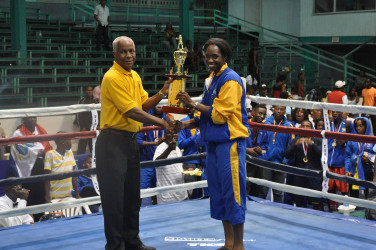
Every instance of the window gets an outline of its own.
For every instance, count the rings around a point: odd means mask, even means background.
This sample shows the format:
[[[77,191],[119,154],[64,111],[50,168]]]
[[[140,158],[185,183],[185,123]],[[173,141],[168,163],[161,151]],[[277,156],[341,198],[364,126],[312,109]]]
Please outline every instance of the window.
[[[315,5],[314,12],[317,13],[323,13],[340,12],[355,11],[359,11],[376,10],[376,0],[315,0]]]

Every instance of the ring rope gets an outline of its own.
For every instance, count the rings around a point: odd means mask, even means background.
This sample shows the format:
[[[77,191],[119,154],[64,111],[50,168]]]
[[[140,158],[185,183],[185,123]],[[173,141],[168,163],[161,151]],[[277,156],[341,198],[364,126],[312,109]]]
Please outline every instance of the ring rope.
[[[247,180],[258,185],[260,185],[268,187],[282,191],[299,195],[312,197],[319,198],[323,198],[328,199],[342,203],[346,203],[366,208],[376,209],[376,202],[367,200],[350,197],[335,194],[304,188],[283,184],[273,182],[262,179],[255,178],[251,177],[247,177]]]
[[[23,177],[15,179],[6,179],[0,180],[0,186],[7,186],[21,184],[21,183],[40,182],[54,180],[60,180],[65,179],[71,177],[76,177],[82,175],[91,175],[96,174],[97,171],[96,168],[90,168],[88,169],[82,169],[68,172],[53,174],[38,175],[27,177]],[[185,162],[198,159],[203,159],[206,157],[206,153],[202,153],[200,154],[191,155],[187,156],[177,157],[167,159],[163,159],[150,161],[144,161],[140,163],[141,168],[147,168],[163,166],[169,165],[171,164]]]
[[[58,202],[59,203],[51,203],[32,206],[27,207],[23,208],[17,208],[8,210],[0,211],[0,218],[15,216],[20,215],[29,214],[42,213],[48,211],[53,211],[65,209],[79,206],[90,205],[101,203],[100,196],[95,196],[93,197],[83,198],[74,200]],[[187,183],[170,186],[145,189],[141,189],[141,198],[151,197],[160,193],[175,191],[188,190],[199,188],[204,188],[208,186],[206,180],[200,181]]]
[[[365,106],[355,105],[347,105],[327,103],[320,102],[304,101],[290,100],[274,98],[254,96],[247,97],[252,101],[262,104],[281,105],[286,106],[303,108],[308,109],[326,109],[345,112],[350,113],[363,113],[376,115],[376,107]],[[57,107],[32,108],[22,109],[12,109],[0,110],[0,118],[15,118],[35,116],[41,117],[44,116],[51,116],[73,114],[80,112],[90,111],[94,109],[100,110],[102,104],[77,104],[75,105]],[[199,102],[203,99],[200,97],[192,97],[193,101]],[[163,99],[158,105],[167,105],[167,99]]]

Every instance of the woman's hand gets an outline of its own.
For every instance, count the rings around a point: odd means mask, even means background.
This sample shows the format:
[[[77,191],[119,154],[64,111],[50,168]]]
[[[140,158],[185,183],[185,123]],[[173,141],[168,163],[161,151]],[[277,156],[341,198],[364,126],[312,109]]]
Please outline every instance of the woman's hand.
[[[191,98],[187,92],[179,92],[176,96],[176,100],[179,100],[179,102],[184,104],[186,107],[191,108],[193,107],[195,103]]]

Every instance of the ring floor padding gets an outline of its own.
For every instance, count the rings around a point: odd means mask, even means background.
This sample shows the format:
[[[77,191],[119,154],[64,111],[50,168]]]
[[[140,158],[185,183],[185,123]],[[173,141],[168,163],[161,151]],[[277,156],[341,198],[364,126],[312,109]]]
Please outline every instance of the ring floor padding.
[[[252,201],[247,201],[247,211],[244,238],[245,249],[376,249],[376,222],[367,220],[315,211],[308,209],[295,208],[288,205],[282,205],[262,200],[258,202]],[[144,243],[163,250],[190,249],[216,249],[225,244],[221,222],[210,218],[209,209],[209,199],[203,199],[141,208],[140,219],[140,236]],[[0,229],[0,249],[71,249],[104,249],[105,241],[103,226],[103,217],[101,213],[93,214],[37,223],[33,226],[26,225]]]

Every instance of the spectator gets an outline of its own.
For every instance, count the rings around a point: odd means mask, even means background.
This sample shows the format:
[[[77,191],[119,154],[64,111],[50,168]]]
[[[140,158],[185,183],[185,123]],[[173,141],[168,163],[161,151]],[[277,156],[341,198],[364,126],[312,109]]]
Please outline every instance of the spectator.
[[[286,91],[286,76],[284,75],[279,75],[276,80],[276,84],[272,87],[272,91],[271,93],[272,97],[277,98],[279,98],[281,93]]]
[[[292,111],[291,107],[287,106],[286,105],[286,110],[285,115],[288,121],[291,121],[292,119]],[[279,98],[282,99],[290,99],[291,97],[290,93],[286,91],[283,92],[282,91]]]
[[[363,106],[375,106],[376,94],[376,89],[372,86],[372,82],[370,78],[367,78],[365,82],[365,87],[362,91],[363,102]],[[367,117],[370,119],[372,124],[373,134],[375,134],[376,122],[376,116],[374,115],[370,115],[366,114],[366,118]]]
[[[137,142],[140,149],[140,161],[151,161],[153,160],[156,148],[159,145],[163,142],[164,130],[149,130],[151,131],[139,132],[137,135]],[[141,189],[153,188],[156,187],[156,170],[155,166],[150,168],[140,168],[140,185]],[[152,115],[163,119],[164,114],[163,114],[161,106],[156,106],[147,112]],[[157,204],[156,197],[155,196],[142,199],[142,205],[146,206],[147,205]],[[148,126],[148,124],[144,124],[143,127]]]
[[[321,161],[321,149],[322,139],[320,138],[301,137],[299,136],[289,142],[285,152],[285,157],[292,160],[292,165],[300,168],[314,170],[322,170]],[[307,188],[319,191],[322,189],[321,186],[322,181],[319,179],[304,177],[296,175],[291,175],[290,180],[292,181],[288,184],[300,187]],[[313,205],[313,209],[322,210],[322,203],[320,199],[311,197],[308,197],[307,200],[308,203]],[[292,194],[293,200],[297,207],[304,207],[305,205],[304,196]],[[313,128],[312,124],[309,120],[305,119],[300,123],[300,128],[307,129],[311,129]]]
[[[302,127],[301,126],[301,124],[303,120],[307,120],[309,119],[308,115],[308,111],[306,109],[300,108],[294,108],[292,112],[292,119],[291,124],[296,128]]]
[[[176,163],[164,166],[160,166],[156,168],[157,183],[157,187],[161,187],[180,184],[184,183],[182,163]],[[174,134],[166,132],[165,137],[165,141],[160,144],[156,149],[155,154],[153,160],[165,159],[177,157],[181,157],[181,151],[177,146],[178,134]],[[161,193],[157,195],[157,200],[158,204],[162,204],[181,201],[188,198],[188,194],[185,190],[183,191],[178,191],[165,193]]]
[[[95,19],[98,23],[96,37],[96,50],[100,50],[100,46],[103,40],[103,44],[106,50],[110,50],[109,43],[108,33],[109,19],[109,9],[106,5],[107,1],[105,0],[100,0],[98,5],[95,7],[94,16]]]
[[[92,179],[90,175],[82,175],[77,177],[77,184],[79,195],[79,197],[85,198],[89,197],[98,196],[93,184]],[[92,166],[92,155],[90,154],[86,156],[82,166],[83,166],[84,169],[90,169]],[[89,207],[92,213],[98,212],[99,206],[100,205],[90,205]],[[77,197],[76,192],[73,188],[72,193],[72,197]]]
[[[99,101],[100,104],[101,100],[101,86],[99,85],[97,86],[93,89],[93,97]]]
[[[259,129],[251,128],[249,133],[250,135],[247,141],[246,153],[254,157],[260,157],[263,153],[261,147],[258,145],[257,140],[259,133]],[[258,123],[262,123],[266,116],[266,106],[259,104],[254,109],[252,112],[252,122]],[[246,167],[247,169],[247,177],[262,178],[263,169],[251,163],[247,163]],[[261,191],[261,187],[253,183],[247,182],[247,194],[258,197],[262,198]]]
[[[73,153],[71,150],[71,139],[60,138],[55,140],[57,146],[56,150],[51,150],[46,153],[44,164],[45,174],[54,174],[68,172],[73,171],[76,165]],[[46,181],[45,186],[46,202],[50,203],[52,199],[60,199],[68,197],[71,197],[72,187],[73,186],[76,196],[76,198],[80,198],[76,177],[70,177],[62,180]],[[57,133],[63,133],[62,131]]]
[[[359,98],[358,93],[356,87],[352,87],[350,90],[348,97],[348,104],[351,105],[358,105],[358,104],[360,100],[360,96]],[[350,114],[349,113],[350,117],[354,117],[354,114]],[[359,115],[360,114],[355,114],[355,117],[358,117]]]
[[[345,163],[345,171],[346,175],[363,180],[372,181],[373,179],[373,169],[375,157],[375,153],[374,148],[375,144],[371,143],[363,143],[351,141],[348,141],[346,146]],[[371,125],[369,119],[364,117],[357,117],[351,125],[351,132],[354,134],[367,135],[371,135]],[[368,189],[362,186],[351,185],[349,191],[351,197],[359,198],[359,190],[365,190],[365,197],[367,198],[368,193]]]
[[[189,70],[189,71],[193,71],[194,69],[194,52],[192,42],[191,40],[187,40],[186,43],[186,47],[185,49],[187,53],[187,56],[185,62],[185,68]]]
[[[302,72],[301,71],[298,75],[298,78],[296,82],[295,83],[293,93],[293,99],[298,100],[303,100],[304,98],[304,86],[303,82],[305,81],[305,74]]]
[[[311,89],[307,95],[306,94],[305,100],[310,101],[319,102],[323,102],[325,98],[325,89],[320,87],[321,88],[316,89],[316,88]]]
[[[0,211],[4,211],[16,208],[25,208],[27,205],[27,201],[29,194],[30,190],[25,189],[24,190],[20,184],[16,185],[8,186],[4,187],[5,195],[0,198]],[[33,224],[34,222],[33,218],[28,214],[23,215],[13,216],[4,218],[0,218],[0,227],[8,227],[26,224]]]
[[[178,146],[183,152],[183,156],[186,156],[194,154],[198,154],[198,146],[199,142],[197,141],[200,131],[197,127],[196,129],[184,129],[179,132],[178,142]],[[199,159],[183,162],[183,171],[192,171],[196,169],[203,170]],[[202,194],[200,189],[193,190],[188,190],[189,199],[201,198]],[[189,175],[184,175],[184,182],[187,183],[201,180],[201,176]],[[195,115],[192,113],[188,115],[188,116],[181,120],[183,122],[192,119]]]
[[[4,153],[5,155],[5,146],[0,146],[0,160],[5,160]],[[0,138],[6,138],[6,135],[4,130],[1,126],[0,128]]]
[[[26,177],[44,174],[44,156],[46,152],[52,149],[48,141],[44,141],[42,142],[36,142],[21,144],[16,144],[11,146],[11,154],[10,165],[16,169],[17,177]],[[45,129],[37,123],[37,117],[27,117],[23,119],[23,124],[14,132],[13,137],[32,135],[48,134]],[[26,183],[22,186],[30,191],[27,202],[29,206],[42,204],[46,203],[45,194],[44,182],[35,182],[31,183]],[[34,214],[34,220],[38,221],[43,214]]]
[[[177,44],[175,32],[174,27],[173,29],[172,24],[166,24],[166,26],[164,32],[164,42],[162,43],[166,44],[167,47],[169,52],[170,52],[174,51],[177,47]]]
[[[200,72],[201,70],[201,65],[204,64],[207,70],[208,66],[206,62],[205,58],[202,51],[201,44],[198,42],[196,42],[194,46],[194,51],[193,60],[194,64],[193,64],[195,73],[196,72]]]
[[[252,46],[247,58],[248,64],[248,74],[255,78],[258,83],[260,82],[260,74],[258,64],[259,66],[259,58],[260,58],[258,50],[259,50],[259,42],[258,40],[254,40],[253,42],[252,40]]]
[[[343,92],[344,86],[347,84],[343,81],[340,81],[340,80],[335,83],[335,89],[327,95],[326,102],[329,103],[346,104],[347,106],[348,102],[348,99],[346,93]]]
[[[90,111],[85,111],[87,112],[81,112],[77,114],[78,125],[80,129],[80,131],[89,131],[91,130],[92,122],[92,115]],[[95,103],[95,104],[99,103],[99,101],[93,97],[93,89],[91,86],[87,86],[85,90],[85,95],[79,102],[79,104],[91,104]],[[91,154],[92,150],[92,139],[90,138],[88,139],[80,139],[78,143],[78,148],[77,153],[78,155],[87,153],[86,152],[87,145]]]
[[[329,171],[341,175],[345,175],[345,163],[344,158],[346,146],[346,141],[333,139],[328,139],[328,165]],[[330,131],[332,132],[349,133],[350,131],[345,121],[342,117],[342,112],[334,111],[332,113],[333,119],[330,125]],[[342,194],[346,194],[348,190],[347,183],[332,179],[329,179],[329,187],[328,192],[333,193],[337,191],[341,192]],[[329,207],[330,211],[336,211],[337,207],[337,203],[333,201],[329,201]]]
[[[258,138],[258,143],[262,149],[266,151],[264,155],[259,158],[277,163],[282,163],[286,147],[289,141],[294,138],[294,135],[270,131],[260,131]],[[268,124],[281,126],[292,127],[292,124],[288,122],[284,115],[286,110],[285,106],[275,105],[273,111],[273,115],[267,118],[264,123]],[[263,171],[263,179],[270,180],[279,183],[284,183],[285,181],[286,174],[281,172],[270,170],[265,168]],[[282,203],[283,200],[282,191],[276,190],[273,189],[273,193],[274,201],[277,202]],[[262,187],[262,197],[265,199],[268,193],[268,187]]]
[[[263,83],[263,85],[262,83],[259,90],[259,94],[258,94],[255,96],[268,97],[268,87],[267,85]],[[266,105],[267,111],[266,117],[270,117],[273,113],[272,109],[272,105],[268,104]]]
[[[356,82],[354,87],[356,88],[357,93],[361,94],[364,87],[365,87],[366,75],[364,71],[362,70],[360,70],[359,74],[356,78]]]
[[[319,118],[315,120],[314,121],[314,128],[317,130],[322,130],[324,126],[324,120],[323,118]]]
[[[310,112],[309,116],[309,120],[314,126],[315,129],[316,127],[315,123],[314,121],[323,117],[323,114],[322,109],[311,109]]]

